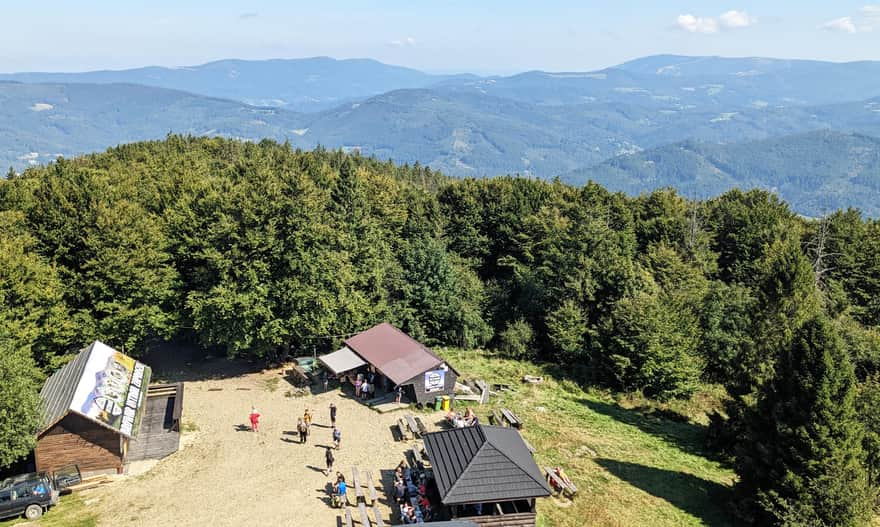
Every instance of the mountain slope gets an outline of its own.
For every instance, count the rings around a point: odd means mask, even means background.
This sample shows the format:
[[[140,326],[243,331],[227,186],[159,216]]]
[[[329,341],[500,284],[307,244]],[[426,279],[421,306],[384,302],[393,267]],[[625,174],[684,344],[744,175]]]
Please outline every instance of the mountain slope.
[[[260,106],[275,106],[297,111],[316,111],[329,108],[350,100],[360,99],[397,89],[422,87],[455,78],[451,76],[433,76],[414,69],[384,64],[370,59],[335,60],[327,56],[302,59],[249,61],[243,60],[223,60],[197,66],[177,68],[153,67],[114,71],[96,71],[80,73],[28,73],[0,74],[0,80],[34,83],[85,83],[94,84],[127,83],[181,90],[208,96],[225,98]]]
[[[0,166],[21,167],[38,162],[45,163],[60,155],[68,156],[100,150],[122,143],[163,137],[170,132],[198,135],[213,135],[252,139],[267,137],[284,138],[300,127],[300,116],[283,110],[252,107],[236,102],[199,96],[178,91],[133,85],[43,84],[0,83]]]
[[[686,195],[694,197],[709,197],[734,187],[747,188],[759,187],[775,191],[798,212],[809,215],[820,215],[825,211],[854,206],[874,217],[880,216],[880,139],[863,135],[828,131],[817,131],[804,134],[760,141],[725,145],[691,142],[669,145],[615,158],[588,169],[575,171],[562,179],[578,184],[593,180],[610,188],[636,194],[658,188],[674,186]]]

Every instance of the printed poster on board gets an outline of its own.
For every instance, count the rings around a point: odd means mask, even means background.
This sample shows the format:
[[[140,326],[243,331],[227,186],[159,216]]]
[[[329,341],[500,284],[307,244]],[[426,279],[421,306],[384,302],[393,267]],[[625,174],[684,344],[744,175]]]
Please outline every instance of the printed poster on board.
[[[91,351],[70,406],[70,410],[114,429],[129,438],[137,435],[142,408],[151,374],[150,368],[102,343],[97,341],[91,347]]]
[[[445,387],[445,370],[435,370],[431,371],[425,372],[425,393],[431,393],[444,391]]]

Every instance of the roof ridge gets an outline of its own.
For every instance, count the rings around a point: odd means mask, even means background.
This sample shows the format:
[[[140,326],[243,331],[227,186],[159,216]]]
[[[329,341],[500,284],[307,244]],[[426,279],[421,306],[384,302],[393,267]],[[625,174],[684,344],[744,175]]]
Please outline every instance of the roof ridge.
[[[474,461],[489,442],[488,437],[482,429],[478,425],[477,429],[483,440],[478,449],[474,453],[468,461],[467,465],[463,468],[454,482],[449,488],[445,494],[444,498],[452,494],[460,482],[464,479],[463,477],[470,468]],[[465,429],[449,429],[442,432],[456,432],[459,430],[467,430]]]

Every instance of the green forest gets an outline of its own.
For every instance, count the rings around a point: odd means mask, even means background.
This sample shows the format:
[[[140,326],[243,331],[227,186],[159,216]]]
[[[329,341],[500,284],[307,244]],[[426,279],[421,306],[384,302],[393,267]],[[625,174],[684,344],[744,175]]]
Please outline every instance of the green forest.
[[[554,364],[579,383],[664,401],[689,398],[708,384],[722,386],[726,397],[711,417],[706,446],[732,467],[738,476],[730,516],[747,525],[866,525],[873,518],[880,482],[880,322],[880,223],[850,208],[815,219],[801,218],[771,192],[734,190],[705,201],[688,200],[668,189],[631,197],[588,183],[582,187],[524,178],[452,179],[418,164],[405,166],[330,150],[301,151],[269,140],[257,143],[169,135],[164,141],[141,142],[8,175],[0,184],[0,464],[14,463],[31,450],[40,412],[38,393],[42,380],[95,338],[136,357],[171,338],[195,341],[208,353],[278,362],[292,356],[327,350],[349,335],[386,320],[429,345],[492,349],[507,357]]]

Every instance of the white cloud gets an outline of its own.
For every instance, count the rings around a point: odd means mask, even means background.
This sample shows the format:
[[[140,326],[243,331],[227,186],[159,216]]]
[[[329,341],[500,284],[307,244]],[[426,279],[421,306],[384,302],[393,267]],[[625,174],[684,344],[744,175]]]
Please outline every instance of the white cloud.
[[[683,30],[693,33],[700,33],[709,34],[718,32],[719,27],[717,22],[714,18],[706,17],[697,17],[691,14],[683,14],[678,16],[676,23],[677,27]]]
[[[691,14],[683,14],[678,16],[675,24],[677,28],[692,33],[713,34],[723,30],[729,30],[745,28],[755,24],[758,20],[744,11],[730,10],[721,14],[717,17],[702,17]]]
[[[401,48],[406,47],[414,47],[416,44],[416,40],[412,37],[406,37],[408,38],[397,40],[393,40],[389,42],[390,46]]]
[[[826,31],[843,32],[853,34],[859,31],[852,17],[847,16],[832,20],[831,20],[821,25],[820,28]]]
[[[865,17],[876,21],[880,21],[880,5],[866,5],[860,9],[860,13]]]
[[[749,27],[757,21],[744,11],[731,10],[721,14],[719,17],[719,21],[721,26],[732,29]]]
[[[32,111],[39,112],[50,110],[54,108],[53,104],[38,102],[29,107]]]

